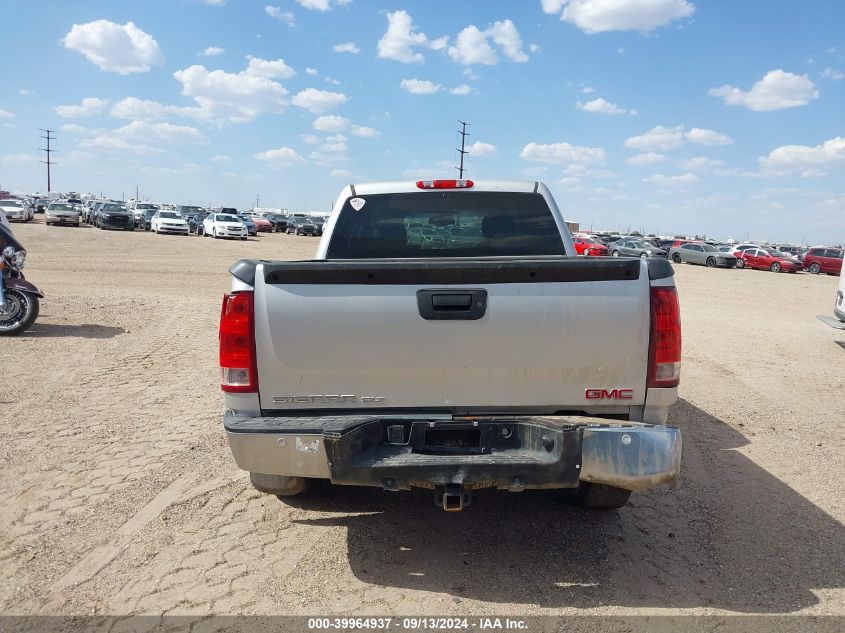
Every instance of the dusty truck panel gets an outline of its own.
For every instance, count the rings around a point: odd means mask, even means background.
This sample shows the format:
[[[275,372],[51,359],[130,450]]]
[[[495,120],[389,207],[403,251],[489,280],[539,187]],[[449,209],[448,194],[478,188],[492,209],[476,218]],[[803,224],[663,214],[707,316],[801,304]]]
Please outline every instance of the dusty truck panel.
[[[243,260],[229,268],[234,280],[221,314],[221,382],[228,404],[224,424],[237,465],[249,472],[257,489],[283,496],[307,492],[311,480],[322,479],[338,485],[373,486],[392,491],[421,487],[435,490],[435,502],[450,511],[465,507],[474,488],[494,488],[513,492],[534,488],[572,488],[588,507],[619,507],[630,493],[676,482],[680,466],[681,433],[667,424],[669,407],[676,401],[680,367],[680,320],[672,268],[666,260],[578,258],[561,213],[542,182],[420,181],[416,183],[378,183],[346,187],[337,200],[314,261],[294,262]]]

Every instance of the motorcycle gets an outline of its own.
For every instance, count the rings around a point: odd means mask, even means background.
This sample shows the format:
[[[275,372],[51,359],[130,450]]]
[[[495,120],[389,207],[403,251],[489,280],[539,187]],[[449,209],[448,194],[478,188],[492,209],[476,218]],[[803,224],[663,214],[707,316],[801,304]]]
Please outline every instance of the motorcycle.
[[[0,336],[20,334],[29,328],[37,318],[39,311],[39,299],[44,297],[43,292],[25,279],[22,270],[25,262],[26,252],[7,227],[0,223]]]

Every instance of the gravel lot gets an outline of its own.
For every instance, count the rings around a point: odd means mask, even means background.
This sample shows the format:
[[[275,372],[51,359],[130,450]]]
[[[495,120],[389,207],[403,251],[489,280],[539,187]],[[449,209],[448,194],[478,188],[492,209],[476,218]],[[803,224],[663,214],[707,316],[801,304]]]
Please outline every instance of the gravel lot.
[[[22,338],[0,339],[3,486],[0,492],[0,610],[4,614],[248,613],[355,614],[794,613],[845,615],[845,372],[845,334],[816,321],[815,314],[831,314],[837,277],[679,266],[676,271],[683,311],[685,356],[680,400],[671,417],[684,432],[684,479],[676,490],[638,494],[619,512],[597,513],[574,509],[555,493],[478,493],[467,511],[450,515],[435,508],[428,493],[392,494],[370,489],[338,489],[288,505],[253,491],[230,457],[221,425],[222,401],[217,382],[216,339],[221,294],[228,289],[227,266],[239,257],[309,258],[317,239],[270,234],[245,242],[46,226],[38,223],[13,227],[29,252],[28,277],[48,294],[35,328]]]

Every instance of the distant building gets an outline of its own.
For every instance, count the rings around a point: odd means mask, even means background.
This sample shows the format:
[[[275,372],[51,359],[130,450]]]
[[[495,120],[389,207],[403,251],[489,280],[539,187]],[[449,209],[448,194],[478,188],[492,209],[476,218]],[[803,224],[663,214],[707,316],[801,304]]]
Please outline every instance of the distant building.
[[[574,233],[579,232],[580,228],[580,224],[579,222],[569,221],[565,221],[565,223],[570,232],[570,233]]]

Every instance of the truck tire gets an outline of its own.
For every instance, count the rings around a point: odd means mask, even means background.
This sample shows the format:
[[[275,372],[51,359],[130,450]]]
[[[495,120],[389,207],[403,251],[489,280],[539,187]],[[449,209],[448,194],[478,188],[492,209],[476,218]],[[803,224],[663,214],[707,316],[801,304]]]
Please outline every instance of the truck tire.
[[[262,493],[273,494],[280,498],[289,497],[302,494],[314,489],[317,480],[301,477],[285,476],[250,472],[250,479],[251,483],[255,489]]]
[[[603,484],[582,482],[578,488],[578,499],[581,506],[586,508],[603,509],[616,509],[625,505],[628,501],[631,495],[631,491]]]

